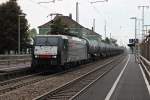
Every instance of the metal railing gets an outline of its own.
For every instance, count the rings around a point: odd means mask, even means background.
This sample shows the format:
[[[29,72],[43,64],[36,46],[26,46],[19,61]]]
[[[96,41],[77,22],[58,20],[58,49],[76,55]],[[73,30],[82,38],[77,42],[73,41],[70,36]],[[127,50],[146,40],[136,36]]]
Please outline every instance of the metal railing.
[[[6,65],[15,64],[24,63],[25,64],[27,62],[31,62],[31,59],[29,58],[27,59],[14,59],[4,60],[0,60],[0,65]]]
[[[140,55],[140,61],[146,76],[148,81],[149,81],[149,85],[150,83],[150,61],[147,60],[147,59]]]
[[[0,70],[3,70],[1,71],[6,70],[4,71],[9,70],[17,68],[20,68],[27,67],[31,65],[31,55],[0,55]]]
[[[31,55],[30,54],[26,54],[24,55],[0,55],[0,60],[15,59],[18,59],[31,58]]]

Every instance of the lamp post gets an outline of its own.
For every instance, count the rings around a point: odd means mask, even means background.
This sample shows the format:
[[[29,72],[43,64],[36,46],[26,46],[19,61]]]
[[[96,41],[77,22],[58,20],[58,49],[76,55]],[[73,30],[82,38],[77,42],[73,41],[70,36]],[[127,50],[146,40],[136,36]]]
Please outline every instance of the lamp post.
[[[135,38],[134,42],[135,46],[135,54],[134,52],[135,56],[135,63],[136,61],[136,44],[137,40],[136,42],[137,38],[137,18],[136,17],[132,17],[129,19],[134,19],[135,21]]]
[[[20,17],[25,17],[26,14],[19,14],[18,17],[18,54],[20,54]]]

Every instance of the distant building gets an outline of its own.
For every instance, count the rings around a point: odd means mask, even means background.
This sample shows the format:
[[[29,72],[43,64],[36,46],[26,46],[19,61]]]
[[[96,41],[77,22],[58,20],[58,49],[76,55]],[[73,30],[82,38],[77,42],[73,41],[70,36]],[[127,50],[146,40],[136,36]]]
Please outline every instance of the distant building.
[[[95,35],[101,38],[101,35],[100,35],[92,30],[89,29],[84,27],[72,19],[72,15],[71,14],[68,16],[64,16],[60,15],[56,16],[55,17],[54,19],[38,27],[39,29],[39,34],[46,34],[44,35],[49,34],[51,34],[51,27],[50,27],[53,23],[54,22],[59,19],[61,19],[61,23],[62,23],[68,27],[65,27],[69,29],[69,34],[73,34],[77,36],[82,36],[80,37],[84,36],[83,37],[86,35]]]

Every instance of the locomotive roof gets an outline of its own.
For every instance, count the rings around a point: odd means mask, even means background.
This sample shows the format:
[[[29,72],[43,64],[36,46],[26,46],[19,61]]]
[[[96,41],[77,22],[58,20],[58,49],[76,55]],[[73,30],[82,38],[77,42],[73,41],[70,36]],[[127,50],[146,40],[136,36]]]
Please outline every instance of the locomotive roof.
[[[67,39],[71,38],[73,40],[79,41],[84,40],[78,37],[72,36],[60,35],[38,35],[35,37],[62,37],[63,39]]]
[[[68,37],[64,35],[37,35],[37,37],[62,37],[64,39],[68,39]]]

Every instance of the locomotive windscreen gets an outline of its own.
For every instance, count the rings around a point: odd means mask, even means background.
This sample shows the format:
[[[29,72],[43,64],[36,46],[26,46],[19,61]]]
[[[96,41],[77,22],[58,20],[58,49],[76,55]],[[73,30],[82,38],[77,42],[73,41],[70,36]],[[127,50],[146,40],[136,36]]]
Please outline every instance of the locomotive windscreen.
[[[55,45],[59,44],[58,43],[58,38],[56,37],[36,37],[35,41],[35,45],[43,46],[42,45],[44,46]]]

